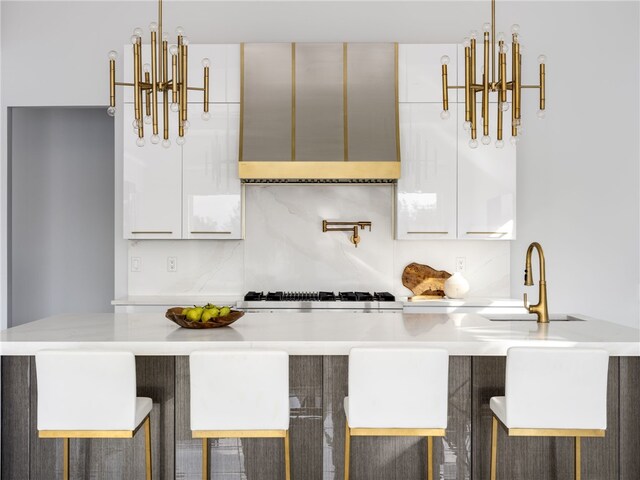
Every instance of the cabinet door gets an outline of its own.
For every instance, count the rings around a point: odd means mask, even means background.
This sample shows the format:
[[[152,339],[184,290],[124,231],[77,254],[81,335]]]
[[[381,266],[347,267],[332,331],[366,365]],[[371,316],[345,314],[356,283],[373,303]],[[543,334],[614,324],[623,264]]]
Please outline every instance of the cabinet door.
[[[442,98],[441,58],[444,54],[450,57],[448,72],[449,85],[455,85],[457,80],[457,46],[453,44],[399,44],[398,56],[399,102],[438,102],[441,106]],[[449,90],[449,96],[450,102],[456,102],[456,90]]]
[[[170,137],[173,143],[166,149],[159,144],[154,145],[149,142],[150,133],[146,135],[146,145],[140,148],[136,144],[137,136],[133,133],[130,121],[134,116],[133,104],[124,104],[124,130],[123,134],[124,160],[123,170],[124,178],[123,191],[124,195],[123,238],[136,239],[181,239],[181,186],[182,166],[181,147],[175,144],[176,131],[173,127]]]
[[[240,99],[240,44],[195,44],[189,46],[188,81],[189,86],[196,87],[203,87],[203,71],[202,60],[207,57],[210,61],[210,102],[221,103],[239,103]],[[202,103],[204,99],[202,91],[189,90],[188,95],[188,101],[194,103]],[[195,106],[193,108],[194,114],[200,115],[201,109]]]
[[[187,139],[183,147],[183,239],[243,239],[242,216],[242,188],[238,173],[239,115],[239,104],[217,104],[210,107],[211,117],[207,122],[197,116],[193,117]]]
[[[440,118],[441,105],[432,103],[422,103],[414,104],[406,103],[400,105],[401,167],[401,177],[397,182],[396,213],[396,238],[413,240],[456,238],[456,180],[457,146],[456,135],[457,125],[455,108],[447,121]]]
[[[492,143],[486,146],[479,142],[477,149],[471,149],[468,144],[470,136],[463,130],[464,114],[464,105],[458,105],[458,193],[458,237],[468,239],[492,239],[507,240],[516,239],[516,147],[510,143],[510,121],[505,121],[504,135],[505,143],[504,148],[500,149],[495,148],[496,122],[496,105],[491,106],[489,115]],[[478,141],[481,136],[481,126],[478,130]],[[478,105],[479,113],[482,106]],[[480,114],[477,115],[480,123]]]

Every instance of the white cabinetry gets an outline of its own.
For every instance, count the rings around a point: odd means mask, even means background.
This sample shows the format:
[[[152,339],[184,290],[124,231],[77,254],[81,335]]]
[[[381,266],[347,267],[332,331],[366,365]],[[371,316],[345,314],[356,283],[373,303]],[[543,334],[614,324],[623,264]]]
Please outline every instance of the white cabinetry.
[[[242,189],[238,176],[239,110],[239,104],[217,104],[210,107],[211,117],[207,122],[196,116],[192,119],[187,141],[183,147],[183,238],[192,239],[242,239]]]
[[[181,188],[182,164],[181,147],[172,142],[171,148],[166,149],[159,145],[151,145],[147,138],[147,145],[141,148],[136,145],[136,136],[129,120],[134,118],[134,108],[132,104],[125,104],[123,110],[125,125],[123,134],[124,156],[123,174],[124,178],[123,190],[124,194],[124,237],[131,239],[149,238],[154,239],[178,239],[182,237],[181,224]],[[176,132],[172,131],[171,137],[175,138]]]
[[[441,57],[445,55],[450,57],[448,72],[449,84],[454,85],[457,79],[457,45],[453,44],[399,44],[398,56],[399,102],[430,102],[442,104]],[[455,94],[450,94],[451,100],[455,102]]]
[[[505,137],[504,148],[498,150],[493,142],[490,146],[479,145],[475,150],[468,147],[469,133],[464,130],[464,97],[457,96],[453,90],[449,91],[450,117],[447,121],[440,118],[442,108],[441,57],[447,54],[450,58],[448,72],[450,85],[463,84],[464,62],[460,68],[460,51],[457,45],[399,45],[399,85],[402,173],[397,185],[396,212],[396,238],[401,239],[488,239],[515,240],[516,224],[516,147],[510,143],[510,116],[506,114],[504,133]],[[494,104],[490,111],[490,134],[495,143],[497,112]],[[480,109],[478,105],[478,141],[482,135]]]
[[[452,111],[452,117],[446,122],[440,118],[441,105],[432,103],[406,103],[400,105],[401,161],[401,176],[397,184],[396,210],[397,214],[397,239],[435,239],[456,238],[456,201],[457,127],[455,106]]]
[[[509,123],[505,121],[505,148],[497,149],[493,143],[487,147],[481,144],[475,149],[468,147],[469,135],[461,128],[464,121],[464,105],[460,104],[458,108],[459,137],[458,142],[458,237],[466,239],[495,239],[508,240],[515,239],[516,225],[516,148],[510,141]],[[492,139],[494,140],[497,113],[495,108],[490,108],[490,122]],[[481,138],[481,125],[478,129],[478,138]]]

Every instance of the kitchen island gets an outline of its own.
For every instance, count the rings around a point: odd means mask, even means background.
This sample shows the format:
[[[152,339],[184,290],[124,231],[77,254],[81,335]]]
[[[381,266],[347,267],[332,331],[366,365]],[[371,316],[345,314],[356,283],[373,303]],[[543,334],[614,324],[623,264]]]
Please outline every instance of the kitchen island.
[[[35,370],[33,355],[39,350],[53,348],[90,348],[127,350],[136,353],[139,395],[153,398],[152,423],[154,478],[200,478],[200,441],[190,439],[188,353],[200,349],[231,348],[262,348],[286,350],[290,355],[290,388],[293,479],[316,480],[342,478],[344,423],[342,400],[347,393],[347,356],[350,349],[359,346],[413,346],[446,348],[450,352],[449,419],[446,437],[435,442],[436,479],[488,479],[490,423],[489,397],[504,394],[505,353],[509,347],[522,345],[602,348],[610,352],[607,437],[583,440],[583,479],[640,479],[640,413],[640,330],[577,315],[570,320],[541,325],[529,320],[490,319],[472,314],[337,313],[249,313],[228,328],[204,330],[184,330],[158,314],[106,314],[58,315],[0,332],[0,353],[2,357],[2,478],[50,478],[52,472],[62,470],[61,442],[37,439]],[[398,438],[360,438],[352,443],[352,479],[408,480],[425,478],[424,439]],[[500,478],[568,479],[572,473],[572,439],[530,438],[506,439],[500,435]],[[283,478],[281,443],[262,439],[212,441],[212,478],[239,479],[264,479]],[[142,438],[134,438],[134,449],[124,440],[72,441],[73,474],[86,478],[138,478],[142,475],[144,449]]]

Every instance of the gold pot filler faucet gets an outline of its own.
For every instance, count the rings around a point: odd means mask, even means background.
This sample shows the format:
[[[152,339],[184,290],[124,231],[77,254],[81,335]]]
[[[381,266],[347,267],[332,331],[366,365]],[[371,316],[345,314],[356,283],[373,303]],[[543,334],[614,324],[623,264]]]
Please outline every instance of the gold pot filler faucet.
[[[549,318],[547,300],[547,295],[545,269],[545,260],[543,248],[538,242],[534,242],[529,245],[526,255],[525,276],[524,286],[533,286],[532,268],[531,265],[531,259],[534,248],[538,251],[540,272],[539,291],[539,302],[535,305],[529,305],[528,300],[527,293],[524,293],[524,305],[528,312],[537,314],[537,323],[549,323]]]
[[[343,231],[352,232],[350,239],[351,242],[356,248],[360,242],[359,229],[364,230],[366,226],[370,232],[372,224],[370,221],[343,222],[337,221],[331,221],[323,220],[322,225],[322,231],[324,232]]]

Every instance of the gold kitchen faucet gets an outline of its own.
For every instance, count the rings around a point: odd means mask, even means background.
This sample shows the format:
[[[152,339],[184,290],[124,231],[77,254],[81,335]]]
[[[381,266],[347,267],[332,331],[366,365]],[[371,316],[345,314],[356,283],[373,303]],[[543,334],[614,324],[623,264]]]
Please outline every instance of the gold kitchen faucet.
[[[533,305],[528,305],[528,300],[527,293],[524,293],[524,306],[529,312],[537,314],[537,323],[549,323],[549,318],[547,300],[547,295],[545,269],[545,258],[542,246],[538,242],[534,242],[529,245],[526,255],[525,276],[525,286],[532,286],[533,284],[531,261],[533,250],[536,249],[538,253],[540,269],[539,294],[539,300],[537,304]]]

